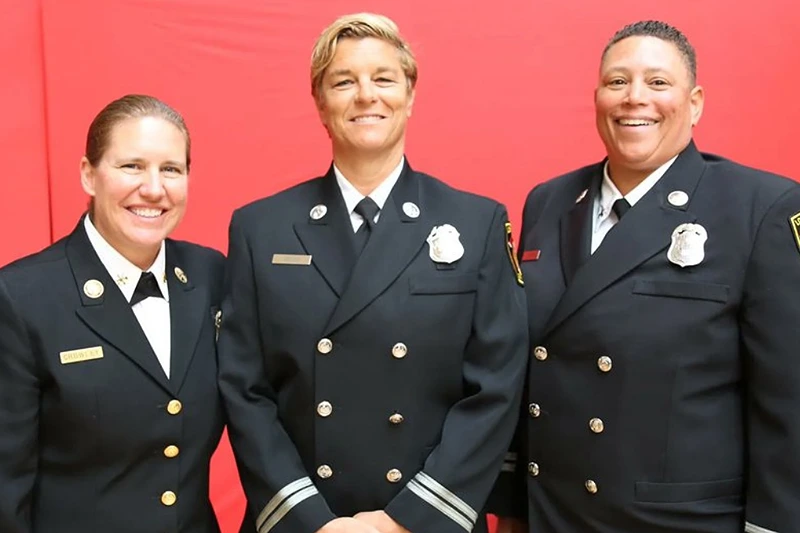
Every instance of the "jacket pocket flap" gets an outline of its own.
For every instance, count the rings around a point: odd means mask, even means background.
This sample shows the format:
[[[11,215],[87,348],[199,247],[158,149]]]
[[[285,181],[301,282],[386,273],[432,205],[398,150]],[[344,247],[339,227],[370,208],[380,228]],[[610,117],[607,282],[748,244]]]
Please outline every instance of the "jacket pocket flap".
[[[635,294],[693,299],[709,300],[723,303],[727,302],[729,295],[730,287],[726,285],[707,283],[666,281],[644,280],[636,280],[634,284],[632,292]]]
[[[452,294],[474,292],[477,290],[478,280],[478,272],[469,272],[467,273],[440,275],[432,275],[428,274],[412,277],[409,281],[411,294]]]
[[[741,495],[743,484],[742,478],[731,479],[703,482],[679,483],[667,483],[635,482],[635,499],[640,502],[663,503],[677,503],[703,500],[729,496]]]

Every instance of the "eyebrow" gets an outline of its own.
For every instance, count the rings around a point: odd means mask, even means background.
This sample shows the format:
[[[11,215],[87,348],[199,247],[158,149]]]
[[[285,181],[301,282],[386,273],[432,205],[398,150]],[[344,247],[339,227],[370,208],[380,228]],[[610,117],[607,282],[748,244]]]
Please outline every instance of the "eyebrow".
[[[622,72],[630,72],[631,70],[630,68],[623,66],[618,66],[616,67],[612,67],[605,71],[605,73]],[[668,69],[661,67],[654,68],[649,68],[645,70],[645,74],[662,73],[669,73]]]
[[[352,75],[353,73],[351,69],[338,69],[330,71],[329,76],[339,76]],[[374,73],[376,74],[387,73],[396,73],[399,71],[395,68],[383,66],[377,68]]]
[[[140,157],[119,157],[115,159],[115,164],[120,164],[124,162],[135,163],[140,163],[148,161],[144,158]],[[186,167],[186,162],[181,162],[173,160],[168,160],[161,163],[160,166],[167,165],[182,167]]]

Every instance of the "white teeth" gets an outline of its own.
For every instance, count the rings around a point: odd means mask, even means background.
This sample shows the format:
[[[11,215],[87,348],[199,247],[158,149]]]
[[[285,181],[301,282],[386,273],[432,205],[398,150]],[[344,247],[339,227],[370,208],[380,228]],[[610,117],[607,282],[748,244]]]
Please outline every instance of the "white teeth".
[[[367,116],[360,116],[353,119],[354,122],[371,122],[376,121],[381,119],[383,117],[376,115],[369,115]]]
[[[618,121],[621,125],[630,126],[643,126],[654,125],[655,121],[650,120],[636,119],[621,119]]]
[[[146,208],[137,208],[135,207],[130,209],[131,212],[138,216],[146,218],[155,218],[159,216],[164,212],[160,209]]]

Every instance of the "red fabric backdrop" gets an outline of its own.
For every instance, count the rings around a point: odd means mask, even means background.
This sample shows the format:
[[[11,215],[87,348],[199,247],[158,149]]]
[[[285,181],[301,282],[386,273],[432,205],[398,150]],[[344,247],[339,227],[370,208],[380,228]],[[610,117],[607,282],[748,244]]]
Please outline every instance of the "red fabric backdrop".
[[[4,205],[0,212],[0,264],[37,250],[70,231],[87,202],[79,185],[78,166],[89,121],[104,104],[125,93],[142,92],[157,95],[184,112],[194,139],[190,207],[177,236],[226,250],[227,222],[234,207],[326,171],[330,149],[309,94],[308,63],[312,43],[322,28],[340,14],[364,10],[383,12],[396,20],[414,48],[421,66],[418,92],[406,150],[412,165],[459,187],[494,197],[507,204],[516,226],[525,194],[535,183],[602,157],[602,147],[593,128],[592,95],[600,51],[611,34],[625,23],[644,18],[662,18],[680,27],[694,43],[699,55],[699,82],[706,87],[706,111],[695,136],[701,149],[794,177],[800,176],[800,164],[793,153],[800,108],[796,95],[800,51],[793,38],[800,24],[800,7],[792,0],[763,0],[757,8],[724,0],[618,0],[612,3],[587,0],[404,1],[180,0],[0,0],[0,112]],[[234,533],[244,504],[227,442],[223,443],[214,459],[212,496],[226,533]]]

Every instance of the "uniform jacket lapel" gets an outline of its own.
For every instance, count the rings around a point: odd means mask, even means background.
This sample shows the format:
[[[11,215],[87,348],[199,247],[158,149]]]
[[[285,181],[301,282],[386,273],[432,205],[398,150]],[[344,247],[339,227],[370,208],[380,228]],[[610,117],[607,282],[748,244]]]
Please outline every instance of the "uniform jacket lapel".
[[[68,238],[67,247],[67,256],[75,280],[81,303],[76,310],[78,317],[99,336],[112,345],[136,364],[153,379],[169,392],[170,388],[167,378],[133,312],[122,294],[97,256],[87,236],[81,219],[77,227]],[[84,291],[84,284],[91,279],[99,281],[105,287],[102,295],[97,298],[88,297]]]
[[[425,243],[427,235],[431,228],[430,217],[422,196],[423,178],[412,170],[406,161],[403,171],[381,211],[379,221],[367,244],[355,263],[347,287],[333,313],[326,328],[328,333],[338,328],[360,312],[385,290],[405,269]],[[419,207],[419,216],[415,218],[404,213],[403,205],[408,202],[413,203]]]
[[[688,209],[691,204],[691,198],[705,168],[702,158],[692,142],[676,160],[667,172],[656,184],[607,235],[598,249],[578,268],[572,281],[553,312],[544,333],[550,332],[594,296],[644,262],[669,246],[672,232],[680,223],[693,222],[696,218]],[[683,206],[673,206],[667,200],[668,193],[675,190],[681,190],[689,194],[690,202]]]
[[[560,224],[560,240],[561,260],[565,283],[568,286],[582,264],[590,257],[590,251],[592,231],[592,216],[595,197],[599,194],[599,187],[602,176],[602,166],[600,173],[595,172],[589,175],[582,188],[575,196],[576,200],[574,205],[567,214],[562,217]]]
[[[171,346],[170,384],[172,391],[176,393],[180,390],[188,369],[194,356],[200,332],[204,323],[210,322],[210,309],[204,291],[196,289],[193,282],[191,265],[181,257],[177,248],[169,239],[166,244],[166,272],[169,295]],[[176,272],[177,267],[184,273],[186,282],[181,281]]]
[[[314,196],[310,200],[307,207],[309,214],[307,219],[294,225],[295,232],[307,253],[312,256],[312,264],[320,273],[337,296],[342,296],[354,261],[354,243],[352,225],[331,165],[325,177],[319,181],[320,185]],[[325,206],[327,210],[324,216],[317,219],[311,217],[310,212],[317,205]]]

